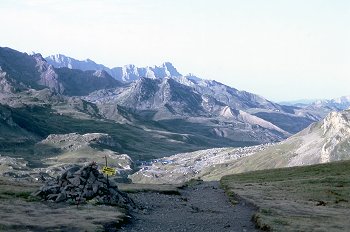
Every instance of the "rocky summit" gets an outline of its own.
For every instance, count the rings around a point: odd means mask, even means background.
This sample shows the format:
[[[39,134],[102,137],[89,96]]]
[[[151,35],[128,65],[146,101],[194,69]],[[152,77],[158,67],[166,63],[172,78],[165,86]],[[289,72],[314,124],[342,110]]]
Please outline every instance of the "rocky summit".
[[[124,208],[133,206],[133,201],[124,193],[118,190],[118,187],[115,182],[107,179],[103,174],[99,172],[98,167],[94,162],[82,168],[76,166],[69,169],[56,179],[48,182],[40,188],[41,189],[32,195],[38,196],[45,200],[56,202],[64,202],[64,201],[77,204],[88,202],[93,202],[99,204],[103,204],[124,207]]]

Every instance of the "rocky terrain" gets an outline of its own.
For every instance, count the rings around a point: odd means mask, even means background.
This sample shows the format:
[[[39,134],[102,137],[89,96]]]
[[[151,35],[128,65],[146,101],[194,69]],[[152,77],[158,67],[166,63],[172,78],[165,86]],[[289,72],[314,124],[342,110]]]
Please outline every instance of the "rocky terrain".
[[[141,210],[135,212],[131,212],[131,223],[121,227],[120,231],[209,231],[258,231],[253,223],[251,219],[256,210],[255,207],[242,200],[233,207],[224,192],[219,186],[218,182],[200,182],[179,190],[179,195],[167,195],[156,193],[145,193],[129,194],[136,204],[141,206]]]
[[[126,208],[130,207],[134,207],[134,204],[130,198],[124,193],[118,190],[118,186],[113,180],[109,180],[99,171],[96,163],[90,163],[90,164],[81,168],[78,165],[67,170],[60,176],[56,180],[52,180],[45,183],[45,185],[41,187],[39,191],[33,193],[34,196],[38,196],[45,200],[56,202],[56,203],[69,201],[70,203],[81,204],[94,201],[97,204],[101,204],[112,205]]]
[[[208,169],[213,169],[217,166],[238,160],[238,159],[249,156],[273,146],[273,144],[265,144],[256,146],[237,148],[217,148],[187,153],[177,154],[172,156],[154,160],[150,162],[146,162],[141,166],[139,171],[132,175],[130,177],[134,183],[182,183],[192,179],[201,178],[205,175]]]

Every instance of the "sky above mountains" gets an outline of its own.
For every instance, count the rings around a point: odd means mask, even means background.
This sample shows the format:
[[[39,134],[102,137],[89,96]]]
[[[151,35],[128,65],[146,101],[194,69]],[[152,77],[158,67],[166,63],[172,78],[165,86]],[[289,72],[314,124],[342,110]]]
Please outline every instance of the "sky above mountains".
[[[33,51],[41,53],[45,56],[60,53],[79,59],[89,58],[99,63],[112,67],[131,63],[139,66],[158,65],[165,61],[171,61],[181,73],[185,74],[190,72],[204,79],[214,79],[239,89],[257,93],[269,99],[277,101],[307,98],[332,98],[350,94],[350,1],[344,0],[269,0],[265,1],[253,0],[244,1],[232,0],[99,0],[47,0],[1,0],[0,17],[3,26],[0,35],[1,45],[28,52]]]

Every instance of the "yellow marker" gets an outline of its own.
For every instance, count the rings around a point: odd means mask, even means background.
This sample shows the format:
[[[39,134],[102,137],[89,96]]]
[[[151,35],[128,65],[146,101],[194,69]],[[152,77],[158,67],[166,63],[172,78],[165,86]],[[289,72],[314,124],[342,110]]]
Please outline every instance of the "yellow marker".
[[[114,168],[109,167],[105,166],[102,168],[102,172],[107,175],[115,175],[116,173],[116,169]]]

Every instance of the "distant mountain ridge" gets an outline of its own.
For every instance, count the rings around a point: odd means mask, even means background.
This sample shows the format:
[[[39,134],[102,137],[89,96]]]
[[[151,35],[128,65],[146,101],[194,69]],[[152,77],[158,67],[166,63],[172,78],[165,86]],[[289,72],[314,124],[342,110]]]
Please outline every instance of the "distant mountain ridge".
[[[137,67],[131,64],[118,67],[109,68],[101,64],[97,64],[97,63],[89,59],[83,60],[79,60],[60,54],[55,54],[57,55],[52,55],[45,58],[47,62],[57,68],[65,67],[71,69],[79,69],[83,71],[94,70],[103,70],[105,71],[117,80],[123,82],[131,82],[139,79],[143,77],[154,79],[169,77],[173,77],[182,76],[170,62],[165,62],[161,66],[145,67]]]
[[[117,80],[125,83],[129,83],[142,78],[158,79],[171,78],[182,84],[193,88],[200,93],[213,96],[218,100],[232,107],[240,109],[260,108],[291,113],[296,108],[301,108],[309,106],[314,107],[328,107],[333,109],[342,110],[346,109],[350,107],[350,97],[342,97],[337,99],[327,100],[309,100],[305,99],[300,101],[282,102],[280,104],[272,102],[260,96],[245,91],[241,91],[223,84],[214,80],[205,80],[191,74],[187,75],[183,75],[176,69],[172,63],[166,62],[159,66],[136,67],[135,65],[131,64],[120,67],[109,68],[101,64],[98,64],[90,59],[82,60],[78,60],[61,54],[46,56],[47,63],[52,65],[57,68],[64,67],[71,69],[80,69],[84,71],[91,70],[104,70]],[[327,114],[322,113],[322,117]]]
[[[342,96],[337,98],[331,99],[313,99],[315,100],[309,99],[305,99],[293,101],[279,102],[279,104],[291,106],[306,107],[313,108],[311,107],[318,108],[329,108],[336,111],[341,111],[350,108],[350,95],[348,96]]]
[[[327,107],[333,109],[337,111],[345,110],[350,108],[350,95],[348,96],[343,96],[338,98],[327,100],[319,100],[312,103],[311,106],[316,107]]]

